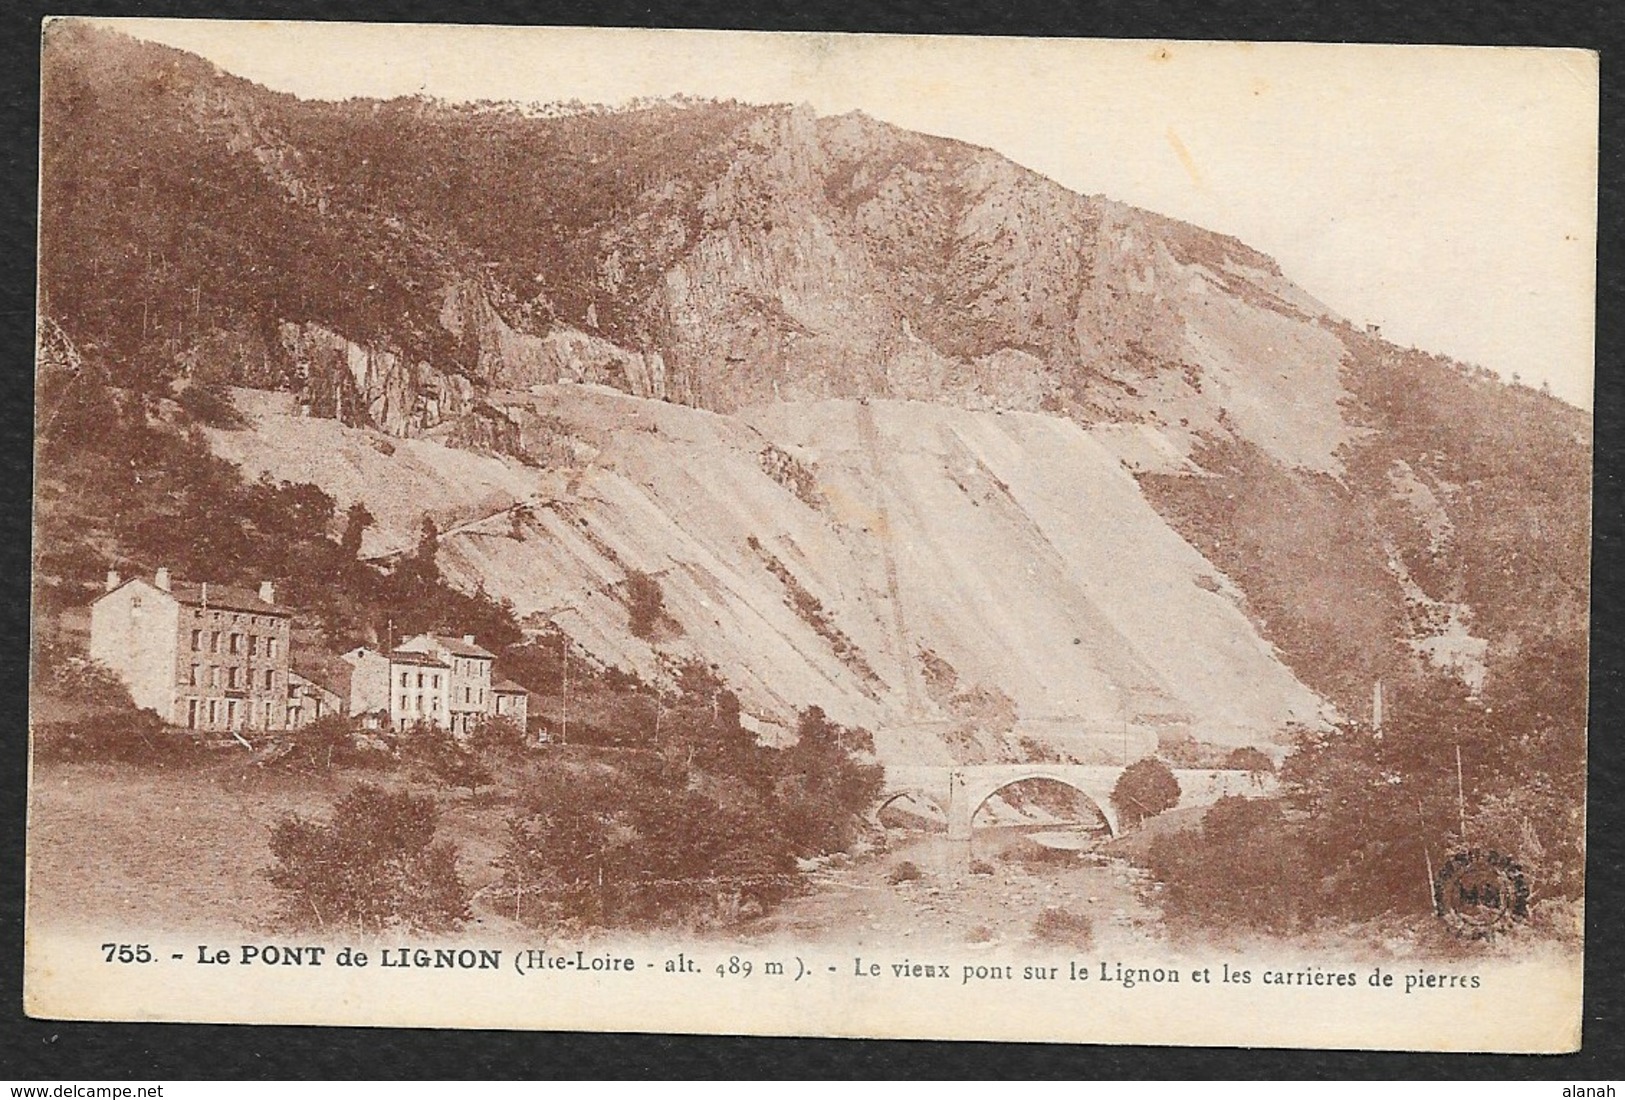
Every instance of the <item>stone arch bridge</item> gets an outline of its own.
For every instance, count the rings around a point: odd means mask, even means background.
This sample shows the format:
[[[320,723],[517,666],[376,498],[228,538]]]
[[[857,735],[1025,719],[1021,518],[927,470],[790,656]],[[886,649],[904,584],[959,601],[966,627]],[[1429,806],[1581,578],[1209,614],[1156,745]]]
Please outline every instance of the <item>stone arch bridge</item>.
[[[949,840],[970,841],[974,817],[987,800],[1011,784],[1034,779],[1048,779],[1065,785],[1085,795],[1101,813],[1112,836],[1119,835],[1119,823],[1109,795],[1125,767],[1114,765],[1088,765],[1040,762],[975,765],[886,765],[885,788],[871,815],[877,822],[880,811],[893,801],[908,796],[934,804],[946,817]],[[1180,806],[1207,805],[1226,795],[1258,795],[1274,784],[1238,770],[1174,769],[1181,788]]]

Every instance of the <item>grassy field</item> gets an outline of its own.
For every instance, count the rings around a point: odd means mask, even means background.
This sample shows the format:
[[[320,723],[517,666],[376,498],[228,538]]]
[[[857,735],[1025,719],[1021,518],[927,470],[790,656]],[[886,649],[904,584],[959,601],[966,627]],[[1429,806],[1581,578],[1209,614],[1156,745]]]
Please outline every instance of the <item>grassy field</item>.
[[[190,768],[166,770],[115,764],[44,764],[35,769],[29,817],[29,919],[31,928],[264,933],[272,930],[280,896],[263,875],[272,860],[269,843],[272,826],[290,814],[326,819],[335,800],[358,781],[428,791],[392,773],[350,772],[327,776],[298,775],[252,766],[238,756]],[[476,889],[496,878],[490,863],[502,846],[505,809],[487,790],[476,796],[434,790],[441,807],[440,834],[458,845],[463,877]],[[483,909],[476,898],[476,927],[501,923],[500,915]]]

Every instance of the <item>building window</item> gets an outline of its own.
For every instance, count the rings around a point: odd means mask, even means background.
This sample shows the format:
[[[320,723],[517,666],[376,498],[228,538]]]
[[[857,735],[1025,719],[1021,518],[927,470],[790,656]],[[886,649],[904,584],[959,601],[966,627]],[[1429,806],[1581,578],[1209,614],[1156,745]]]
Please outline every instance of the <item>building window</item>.
[[[210,652],[215,653],[219,653],[220,631],[210,631]]]
[[[400,676],[400,686],[404,688],[409,686],[408,679],[408,672],[403,671]]]
[[[215,699],[210,699],[208,703],[208,725],[211,729],[218,724],[218,709],[219,701]]]
[[[194,628],[190,633],[190,649],[195,652],[200,650],[202,646],[202,631]]]
[[[195,698],[188,699],[187,727],[193,729],[197,728],[198,720],[199,700]]]
[[[247,639],[248,649],[248,656],[258,656],[258,644],[259,640],[256,635],[250,634]]]
[[[439,674],[434,674],[432,677],[432,687],[438,690],[441,686],[441,679]]]
[[[194,664],[190,666],[188,682],[190,686],[197,686],[199,682],[200,665]]]
[[[242,635],[237,633],[232,633],[229,637],[229,652],[234,655],[241,654]]]
[[[216,688],[220,687],[220,666],[212,666],[210,669],[210,686]]]
[[[420,672],[416,674],[416,684],[417,688],[422,689],[424,686],[424,674]]]
[[[423,695],[420,694],[416,696],[416,713],[422,714],[424,712]]]
[[[226,706],[226,724],[228,729],[234,729],[238,728],[238,708],[236,700],[228,700]]]
[[[464,692],[464,701],[466,705],[472,703],[472,687],[465,685]]]
[[[269,659],[275,659],[277,655],[277,641],[273,638],[265,638],[265,656]]]
[[[408,698],[405,694],[400,697],[400,710],[404,713],[407,711],[409,703]]]
[[[264,686],[266,690],[272,690],[274,686],[273,670],[267,668],[264,672]]]
[[[227,686],[231,689],[235,689],[239,687],[239,680],[240,670],[234,666],[227,669]]]

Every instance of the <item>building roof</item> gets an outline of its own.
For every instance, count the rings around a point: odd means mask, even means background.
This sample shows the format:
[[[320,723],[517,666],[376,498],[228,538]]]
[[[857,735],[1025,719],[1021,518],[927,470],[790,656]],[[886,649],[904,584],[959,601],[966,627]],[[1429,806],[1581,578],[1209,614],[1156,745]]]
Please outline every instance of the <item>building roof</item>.
[[[160,588],[149,578],[132,577],[119,588],[139,582],[156,591],[165,592],[180,603],[188,606],[271,615],[281,617],[292,617],[293,611],[281,605],[260,600],[258,592],[236,586],[212,583],[173,582],[167,590]]]
[[[495,660],[495,654],[477,645],[458,637],[453,637],[434,635],[434,640],[448,652],[457,656]]]
[[[308,686],[340,700],[346,698],[346,693],[323,681],[322,679],[304,674],[291,668],[288,674],[290,684]]]
[[[396,649],[389,654],[389,660],[394,664],[445,669],[450,667],[432,654],[409,650]]]
[[[497,693],[508,694],[529,694],[529,690],[509,679],[501,679],[494,682],[492,690]]]

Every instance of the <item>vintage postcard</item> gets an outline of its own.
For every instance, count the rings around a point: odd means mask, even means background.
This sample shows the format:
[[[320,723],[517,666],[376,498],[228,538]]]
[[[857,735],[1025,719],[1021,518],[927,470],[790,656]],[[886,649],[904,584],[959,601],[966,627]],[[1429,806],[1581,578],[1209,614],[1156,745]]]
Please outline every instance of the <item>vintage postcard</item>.
[[[1598,63],[1582,51],[75,19],[44,25],[26,1002],[37,1017],[1493,1051],[1570,1051],[1581,1043]]]

